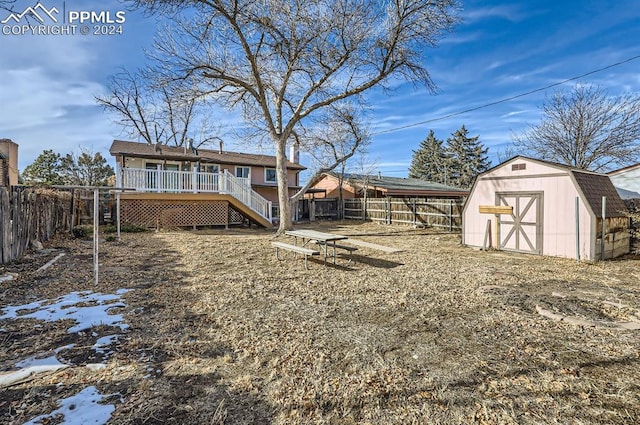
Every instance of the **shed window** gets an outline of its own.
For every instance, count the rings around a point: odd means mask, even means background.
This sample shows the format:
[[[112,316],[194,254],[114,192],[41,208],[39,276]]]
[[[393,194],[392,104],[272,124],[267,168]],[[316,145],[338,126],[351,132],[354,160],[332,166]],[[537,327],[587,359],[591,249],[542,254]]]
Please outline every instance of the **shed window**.
[[[526,163],[522,163],[518,164],[512,164],[512,171],[525,170],[526,168]]]

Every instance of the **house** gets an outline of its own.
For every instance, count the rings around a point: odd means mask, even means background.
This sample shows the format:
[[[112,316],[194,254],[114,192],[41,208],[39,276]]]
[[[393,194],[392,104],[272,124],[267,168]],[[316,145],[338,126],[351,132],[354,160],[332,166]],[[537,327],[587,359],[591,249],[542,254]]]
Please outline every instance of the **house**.
[[[223,151],[221,143],[218,150],[196,149],[114,140],[110,148],[110,154],[116,158],[116,187],[126,189],[120,196],[122,222],[152,227],[159,226],[189,226],[226,225],[247,220],[265,227],[271,227],[273,219],[278,217],[278,202],[276,176],[276,156]],[[299,173],[306,167],[287,160],[288,181],[291,193],[299,189]],[[297,158],[297,153],[292,149],[292,158]]]
[[[486,241],[492,239],[493,245],[502,250],[590,260],[616,257],[629,252],[629,219],[625,216],[626,208],[607,175],[579,170],[568,166],[521,156],[517,156],[479,175],[471,190],[463,211],[463,224],[462,243],[474,247],[492,246]],[[605,226],[604,237],[604,256],[601,255],[603,218]],[[603,213],[603,196],[605,199],[604,218]]]
[[[0,186],[13,186],[18,184],[18,145],[9,139],[0,139]]]
[[[613,171],[608,174],[613,184],[616,188],[623,199],[640,199],[640,163]]]
[[[368,175],[345,173],[342,185],[343,191],[343,199],[362,198],[366,189],[368,198],[394,197],[399,198],[460,198],[469,195],[468,190],[448,186],[419,179],[382,176],[378,175]],[[318,181],[314,184],[309,192],[314,198],[339,198],[339,176],[336,172],[324,173]]]

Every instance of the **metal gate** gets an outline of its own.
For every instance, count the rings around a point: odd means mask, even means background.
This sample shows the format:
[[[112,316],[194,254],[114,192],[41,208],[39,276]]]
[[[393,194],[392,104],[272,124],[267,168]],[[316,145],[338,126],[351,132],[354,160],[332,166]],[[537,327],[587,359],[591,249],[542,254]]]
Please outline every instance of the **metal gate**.
[[[543,192],[498,192],[496,195],[496,205],[513,206],[513,212],[510,216],[505,214],[500,216],[500,248],[505,250],[529,253],[542,254],[543,250]]]

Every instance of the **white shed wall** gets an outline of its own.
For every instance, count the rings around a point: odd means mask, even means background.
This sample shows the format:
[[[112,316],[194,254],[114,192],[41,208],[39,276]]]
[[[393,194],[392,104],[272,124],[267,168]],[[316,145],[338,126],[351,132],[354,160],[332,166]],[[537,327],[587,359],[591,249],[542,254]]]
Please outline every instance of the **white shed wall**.
[[[463,243],[470,246],[483,247],[487,220],[493,219],[493,215],[479,213],[479,205],[495,205],[496,192],[543,192],[543,225],[542,229],[543,255],[576,258],[576,237],[575,200],[579,193],[571,177],[566,171],[541,164],[520,159],[516,161],[511,161],[479,178],[465,206],[463,217]],[[586,205],[580,200],[579,210],[580,222],[580,255],[582,259],[593,259],[595,242],[592,226],[593,219]],[[526,163],[526,169],[512,171],[511,164]]]

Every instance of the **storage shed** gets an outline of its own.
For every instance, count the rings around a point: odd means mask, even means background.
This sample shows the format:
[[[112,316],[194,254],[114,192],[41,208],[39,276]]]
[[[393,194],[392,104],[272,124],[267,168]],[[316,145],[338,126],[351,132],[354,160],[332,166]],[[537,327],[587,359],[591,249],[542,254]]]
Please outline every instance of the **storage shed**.
[[[629,252],[629,219],[626,215],[627,209],[607,175],[580,170],[564,165],[521,156],[517,156],[481,174],[477,177],[463,211],[463,244],[474,247],[486,247],[488,239],[493,239],[493,246],[502,250],[589,260],[601,260],[603,203],[605,197],[605,235],[604,258],[613,258]],[[506,207],[497,210],[496,206]]]

